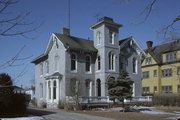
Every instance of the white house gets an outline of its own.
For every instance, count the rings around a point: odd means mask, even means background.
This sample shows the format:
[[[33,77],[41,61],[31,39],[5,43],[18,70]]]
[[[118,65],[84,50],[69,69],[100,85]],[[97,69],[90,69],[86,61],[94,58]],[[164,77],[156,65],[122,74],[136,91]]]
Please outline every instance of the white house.
[[[134,82],[133,87],[133,96],[136,97],[141,96],[141,61],[145,55],[144,51],[141,48],[137,43],[132,37],[127,38],[122,40],[118,40],[119,36],[119,29],[122,25],[115,23],[112,18],[106,17],[102,17],[96,24],[91,27],[94,33],[94,40],[89,40],[76,37],[70,35],[70,30],[66,28],[63,28],[62,33],[52,33],[48,44],[46,49],[43,54],[36,58],[31,62],[35,64],[35,80],[36,98],[39,106],[42,101],[47,102],[47,107],[57,107],[59,100],[64,100],[68,96],[72,96],[75,89],[74,88],[76,85],[80,90],[80,96],[85,97],[94,97],[98,96],[102,98],[108,96],[108,91],[106,82],[110,77],[114,79],[118,77],[121,70],[127,71]]]

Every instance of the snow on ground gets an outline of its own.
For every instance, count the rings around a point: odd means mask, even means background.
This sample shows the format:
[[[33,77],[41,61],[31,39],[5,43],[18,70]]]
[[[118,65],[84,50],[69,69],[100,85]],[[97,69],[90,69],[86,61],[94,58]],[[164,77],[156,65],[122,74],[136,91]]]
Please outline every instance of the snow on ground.
[[[11,118],[0,118],[0,120],[44,120],[44,118],[36,116],[32,117],[25,117]]]
[[[173,111],[172,113],[159,110],[158,110],[154,107],[147,107],[141,106],[139,107],[131,107],[134,109],[141,110],[139,112],[146,114],[155,114],[153,115],[157,114],[160,115],[158,114],[165,115],[165,114],[168,115],[174,115],[174,117],[170,117],[166,119],[176,120],[180,118],[180,111]],[[119,111],[123,109],[122,107],[118,107],[114,108],[111,108],[112,111]]]

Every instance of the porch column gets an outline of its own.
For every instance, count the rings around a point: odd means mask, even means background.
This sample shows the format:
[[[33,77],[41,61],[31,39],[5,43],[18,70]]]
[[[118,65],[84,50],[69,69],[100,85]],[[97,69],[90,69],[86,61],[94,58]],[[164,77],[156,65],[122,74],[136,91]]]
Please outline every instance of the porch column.
[[[56,88],[57,93],[56,91],[57,97],[57,102],[59,102],[60,96],[60,83],[59,79],[56,79],[57,85],[57,90]]]
[[[46,86],[45,87],[46,91],[45,95],[46,93],[46,100],[47,102],[49,97],[48,94],[49,96],[48,85],[48,81],[46,81]]]
[[[53,80],[49,81],[51,82],[51,102],[53,102]]]
[[[89,91],[89,97],[93,96],[92,95],[92,81],[90,81],[90,83],[89,88],[90,86]]]
[[[133,95],[131,96],[135,97],[135,83],[133,83]]]

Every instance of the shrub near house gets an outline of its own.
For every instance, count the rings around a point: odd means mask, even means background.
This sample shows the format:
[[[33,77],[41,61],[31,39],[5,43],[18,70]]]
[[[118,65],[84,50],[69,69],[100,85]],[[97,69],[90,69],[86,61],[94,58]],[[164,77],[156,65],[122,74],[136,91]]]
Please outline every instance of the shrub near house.
[[[10,76],[7,74],[3,74],[5,73],[1,74],[0,75],[0,89],[1,87],[0,92],[0,117],[10,117],[23,116],[25,114],[27,105],[27,101],[26,97],[27,98],[25,94],[19,93],[15,93],[13,92],[14,86],[12,85],[12,81]]]

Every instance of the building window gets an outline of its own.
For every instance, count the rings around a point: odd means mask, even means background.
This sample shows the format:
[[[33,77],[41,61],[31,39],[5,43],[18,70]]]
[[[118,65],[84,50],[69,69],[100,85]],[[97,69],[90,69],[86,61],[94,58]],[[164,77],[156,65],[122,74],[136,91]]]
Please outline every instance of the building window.
[[[101,36],[102,38],[101,33],[102,32],[98,31],[96,36],[97,38],[97,44],[100,45],[101,43]]]
[[[178,85],[177,88],[177,92],[180,93],[180,85]]]
[[[148,65],[152,64],[151,57],[149,57],[145,59],[146,65]]]
[[[98,56],[97,61],[97,69],[100,70],[101,68],[101,60],[100,56]]]
[[[154,72],[154,77],[157,77],[157,70],[152,71]]]
[[[111,51],[108,56],[109,60],[109,70],[115,70],[115,56]]]
[[[172,76],[172,69],[166,69],[162,70],[162,77],[168,77]]]
[[[165,93],[172,93],[172,86],[162,86],[162,92]]]
[[[149,87],[143,87],[143,94],[149,94]]]
[[[43,83],[40,83],[40,98],[43,98]]]
[[[97,79],[97,84],[96,82],[97,88],[97,96],[100,97],[101,95],[101,80],[99,79]]]
[[[86,89],[86,96],[89,97],[91,96],[91,91],[92,87],[91,89],[92,85],[91,87],[91,81],[87,79],[85,83]]]
[[[177,55],[176,52],[174,52],[166,54],[166,61],[168,62],[175,61],[177,59]]]
[[[59,65],[59,56],[57,54],[54,59],[55,65],[54,63],[55,67],[54,65],[55,71],[58,71]]]
[[[116,33],[115,33],[111,31],[109,33],[109,42],[110,44],[114,44],[115,39],[116,37]]]
[[[43,75],[43,63],[40,63],[40,75]]]
[[[85,62],[86,66],[85,65],[86,69],[85,67],[86,71],[86,72],[90,72],[91,62],[91,60],[90,56],[86,56],[85,58]]]
[[[76,59],[77,59],[75,54],[71,54],[71,69],[72,71],[76,70]]]
[[[154,93],[157,93],[157,87],[155,85],[154,89]]]
[[[50,100],[51,98],[51,83],[52,82],[48,81],[48,96]]]
[[[49,73],[49,61],[46,61],[46,73]]]
[[[147,72],[143,72],[143,79],[149,78],[149,71],[145,71]]]
[[[53,99],[56,99],[56,94],[57,84],[55,80],[53,83]]]
[[[133,68],[133,73],[137,73],[137,59],[135,58],[134,57],[132,62]]]
[[[177,75],[180,75],[180,67],[177,67]]]

